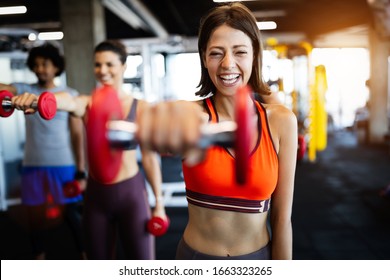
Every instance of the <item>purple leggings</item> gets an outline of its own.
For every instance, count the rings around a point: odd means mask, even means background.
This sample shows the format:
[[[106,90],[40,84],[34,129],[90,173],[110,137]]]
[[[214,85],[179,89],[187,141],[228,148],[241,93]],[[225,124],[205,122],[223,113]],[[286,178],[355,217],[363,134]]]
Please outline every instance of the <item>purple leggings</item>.
[[[147,259],[155,259],[154,246],[154,238],[146,230],[146,223],[151,218],[150,208],[148,201],[144,176],[139,171],[134,177],[118,183],[108,185],[99,183],[89,177],[84,202],[83,225],[84,231],[86,252],[88,259],[114,259],[117,257],[116,252],[116,235],[118,234],[125,258],[142,260]]]
[[[237,256],[215,256],[201,253],[193,249],[185,242],[183,238],[182,238],[179,243],[177,248],[176,257],[177,260],[271,260],[271,243],[269,243],[264,247],[254,252],[248,254]]]

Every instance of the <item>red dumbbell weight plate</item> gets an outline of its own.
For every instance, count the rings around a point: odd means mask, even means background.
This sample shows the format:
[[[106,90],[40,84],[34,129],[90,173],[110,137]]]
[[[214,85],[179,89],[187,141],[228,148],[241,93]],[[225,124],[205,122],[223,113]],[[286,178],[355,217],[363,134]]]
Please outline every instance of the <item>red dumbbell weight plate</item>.
[[[60,217],[61,213],[60,207],[56,204],[55,203],[52,195],[51,194],[47,194],[46,201],[46,218],[49,219],[56,219]]]
[[[81,189],[80,184],[77,180],[72,180],[74,181],[70,181],[64,184],[63,190],[65,197],[70,198],[76,197],[82,193]]]
[[[241,185],[246,183],[249,164],[250,156],[250,142],[252,137],[250,124],[251,112],[248,101],[248,97],[252,94],[252,89],[248,86],[244,86],[246,87],[239,88],[236,94],[235,115],[237,126],[235,141],[235,160],[236,182]]]
[[[43,92],[39,97],[37,107],[38,107],[38,111],[41,117],[46,120],[51,120],[56,114],[57,109],[57,105],[56,100],[53,94],[49,92]]]
[[[298,134],[298,144],[297,159],[298,161],[303,160],[304,157],[306,152],[306,142],[304,137],[305,136],[300,134],[299,136]]]
[[[118,149],[111,149],[107,136],[107,122],[117,119],[123,119],[123,114],[117,92],[112,87],[104,86],[95,90],[92,95],[92,99],[87,118],[86,128],[87,140],[87,148],[90,172],[98,181],[105,183],[109,183],[115,178],[119,171],[122,159],[122,151]]]
[[[2,101],[8,99],[8,98],[11,99],[13,95],[8,91],[5,90],[1,90],[0,93],[0,103],[2,103]],[[14,108],[7,109],[6,111],[3,107],[4,106],[0,106],[0,116],[3,117],[8,117],[14,112]]]
[[[147,229],[151,234],[155,236],[159,236],[164,235],[167,231],[170,224],[170,221],[168,217],[167,218],[166,220],[160,217],[153,217],[148,221],[147,225]]]

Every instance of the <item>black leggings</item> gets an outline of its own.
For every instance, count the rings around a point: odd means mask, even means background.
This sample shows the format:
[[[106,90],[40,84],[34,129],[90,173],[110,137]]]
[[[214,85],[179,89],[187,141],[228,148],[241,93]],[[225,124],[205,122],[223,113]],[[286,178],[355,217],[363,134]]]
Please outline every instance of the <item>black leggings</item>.
[[[145,178],[139,171],[138,174],[127,180],[114,184],[107,185],[99,183],[89,178],[84,201],[84,207],[83,222],[85,237],[86,252],[88,259],[116,259],[116,235],[118,232],[124,254],[127,259],[155,259],[154,246],[154,239],[146,230],[146,223],[150,219],[151,214],[146,191]]]

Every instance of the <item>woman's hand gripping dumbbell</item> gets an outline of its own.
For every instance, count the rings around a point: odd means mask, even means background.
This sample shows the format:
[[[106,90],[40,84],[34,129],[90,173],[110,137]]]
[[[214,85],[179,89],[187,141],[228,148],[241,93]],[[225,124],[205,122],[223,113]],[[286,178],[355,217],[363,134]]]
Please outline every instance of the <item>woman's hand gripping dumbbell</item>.
[[[110,87],[104,87],[95,91],[90,104],[86,129],[88,154],[92,156],[89,168],[94,177],[102,181],[109,181],[117,175],[122,161],[122,151],[131,146],[136,140],[142,145],[161,153],[169,152],[183,155],[187,164],[200,162],[207,153],[207,148],[216,145],[234,149],[236,180],[238,184],[244,184],[246,180],[250,154],[250,141],[252,137],[252,113],[253,108],[248,101],[248,95],[252,93],[246,86],[237,92],[235,100],[235,121],[229,121],[214,123],[208,123],[201,117],[205,115],[198,105],[188,101],[164,102],[155,106],[151,106],[147,109],[143,110],[137,118],[137,123],[132,123],[122,120],[120,104],[116,93]]]
[[[25,114],[29,114],[34,113],[38,111],[41,117],[46,120],[51,120],[55,116],[57,109],[57,105],[56,100],[53,94],[49,92],[44,92],[38,96],[33,94],[26,93],[21,95],[14,95],[8,91],[2,90],[4,91],[0,91],[0,104],[1,102],[0,111],[0,117],[9,117],[13,113],[15,109],[24,111]]]

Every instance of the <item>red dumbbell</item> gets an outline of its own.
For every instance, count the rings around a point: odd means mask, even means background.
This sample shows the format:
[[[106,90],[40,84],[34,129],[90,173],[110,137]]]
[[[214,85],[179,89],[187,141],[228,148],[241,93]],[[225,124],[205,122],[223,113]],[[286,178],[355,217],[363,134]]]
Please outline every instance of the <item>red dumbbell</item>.
[[[107,124],[110,119],[123,119],[123,114],[118,96],[115,90],[112,87],[104,86],[94,91],[92,95],[92,103],[88,111],[86,127],[87,141],[87,151],[89,167],[92,174],[101,182],[110,182],[119,172],[122,160],[123,149],[112,149],[107,136]]]
[[[81,189],[80,184],[77,180],[73,180],[73,181],[68,182],[64,184],[63,189],[63,190],[65,197],[70,198],[76,197],[82,193]]]
[[[60,217],[61,213],[60,207],[56,204],[55,205],[54,200],[51,194],[49,193],[48,192],[46,199],[47,206],[46,207],[46,218],[49,219],[56,219]]]
[[[157,237],[160,236],[164,235],[167,231],[169,227],[170,223],[170,221],[168,217],[165,218],[167,219],[164,219],[160,217],[154,216],[147,222],[147,228],[148,232]]]
[[[51,120],[55,116],[57,109],[57,105],[56,100],[53,94],[49,92],[43,92],[39,97],[38,101],[33,101],[32,108],[36,109],[39,113],[42,118],[46,120]],[[0,111],[0,117],[9,117],[13,113],[15,108],[12,105],[11,99],[13,95],[9,91],[3,90],[0,93],[0,104],[1,102]]]
[[[92,101],[88,113],[86,128],[87,138],[87,147],[91,173],[101,182],[110,182],[118,173],[121,165],[123,152],[136,141],[135,136],[137,124],[123,121],[123,115],[118,95],[113,87],[104,86],[95,90],[92,95]],[[206,125],[206,127],[215,127],[215,129],[206,129],[202,132],[202,136],[198,144],[199,148],[206,149],[213,145],[218,145],[226,147],[235,147],[235,152],[236,164],[235,168],[236,178],[236,182],[241,185],[245,185],[250,162],[250,141],[253,131],[250,127],[251,109],[254,107],[249,105],[248,98],[252,93],[250,88],[247,86],[239,89],[236,95],[236,117],[235,121],[229,121]]]
[[[304,136],[305,135],[299,134],[298,137],[298,143],[297,160],[299,161],[303,160],[304,157],[306,152],[306,142]]]
[[[250,142],[252,137],[251,125],[250,127],[251,112],[248,105],[248,96],[252,95],[252,91],[249,86],[245,86],[238,89],[238,90],[235,96],[235,112],[237,128],[236,129],[234,146],[235,150],[236,157],[235,164],[236,176],[236,180],[238,184],[245,184],[247,177],[247,171],[249,167],[250,157]]]
[[[0,116],[3,117],[8,117],[13,113],[14,109],[11,105],[8,105],[8,101],[9,103],[13,95],[9,92],[5,90],[1,90],[0,93],[0,99],[1,103],[0,110]]]

